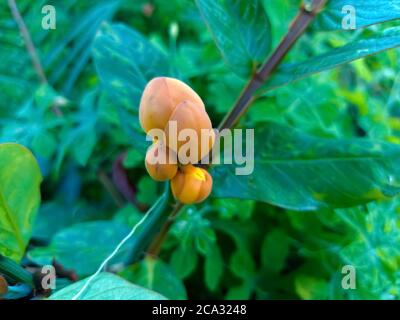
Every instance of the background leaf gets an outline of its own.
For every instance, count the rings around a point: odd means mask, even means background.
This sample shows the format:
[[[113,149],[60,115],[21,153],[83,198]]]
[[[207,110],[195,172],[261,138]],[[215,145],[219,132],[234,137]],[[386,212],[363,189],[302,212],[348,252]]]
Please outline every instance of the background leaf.
[[[316,26],[317,29],[330,30],[337,30],[342,29],[342,19],[348,14],[347,11],[343,12],[341,10],[347,6],[352,6],[355,10],[356,25],[355,26],[357,29],[391,20],[400,19],[400,0],[394,0],[388,1],[382,0],[329,0],[321,14],[317,17]]]
[[[45,247],[38,247],[28,253],[28,257],[39,265],[46,265],[51,264],[54,259],[66,268],[75,270],[78,275],[88,275],[95,272],[104,259],[110,254],[118,244],[130,231],[127,226],[115,222],[107,221],[95,221],[78,224],[71,227],[63,229],[54,236],[49,246]],[[133,243],[133,239],[130,239],[110,262],[110,266],[120,263],[126,262],[131,253]]]
[[[42,180],[40,170],[36,161],[31,152],[21,145],[10,143],[0,144],[0,211],[0,253],[5,256],[12,259],[17,262],[22,258],[31,235],[33,224],[40,201],[40,184]]]
[[[147,257],[137,264],[129,267],[120,272],[119,275],[136,284],[160,293],[169,299],[187,299],[186,289],[182,282],[168,265],[164,263],[159,259],[155,259],[150,257]]]
[[[216,197],[251,199],[262,201],[283,207],[298,210],[314,210],[325,207],[348,207],[375,200],[395,196],[400,190],[400,169],[399,165],[400,147],[397,145],[366,140],[332,140],[312,137],[286,126],[273,123],[266,123],[255,130],[255,144],[258,148],[255,153],[254,164],[254,171],[251,175],[243,176],[235,175],[235,165],[229,165],[217,166],[213,168],[214,185],[213,192]]]
[[[271,32],[268,18],[259,0],[196,0],[197,5],[223,57],[231,68],[237,73],[243,76],[248,76],[266,57],[269,52],[271,45]]]
[[[235,251],[230,260],[230,265],[233,273],[238,277],[246,279],[252,276],[254,272],[255,268],[252,258],[249,252],[245,250],[237,250],[239,251]]]
[[[102,88],[112,102],[112,106],[116,109],[123,127],[135,141],[135,148],[145,151],[147,145],[144,134],[139,125],[138,116],[138,111],[141,94],[147,82],[156,76],[167,76],[169,73],[169,64],[166,54],[142,35],[136,31],[122,24],[116,24],[112,25],[104,25],[96,37],[93,48],[93,55],[96,68],[102,84]]]
[[[262,264],[264,267],[276,272],[278,272],[282,270],[285,264],[285,260],[289,254],[290,240],[287,235],[283,230],[276,229],[266,235],[262,244],[261,253]]]
[[[133,284],[117,276],[110,273],[101,273],[96,277],[82,294],[78,300],[165,300],[165,297],[157,293]],[[55,300],[69,300],[73,298],[85,284],[88,279],[84,279],[67,287],[62,289],[51,296],[50,299]]]
[[[223,260],[222,255],[218,246],[211,246],[206,255],[205,256],[205,264],[204,269],[205,277],[205,281],[208,288],[213,291],[217,288],[223,274],[224,268],[224,264]]]
[[[306,61],[290,64],[284,64],[279,67],[268,81],[261,87],[260,91],[270,90],[301,79],[320,72],[325,71],[367,56],[400,46],[400,28],[393,28],[385,30],[381,35],[374,36],[349,43],[342,47],[334,49],[324,54],[312,58]]]
[[[198,257],[196,251],[189,247],[181,245],[173,253],[171,257],[170,263],[172,267],[175,271],[179,277],[183,279],[188,277],[195,269],[197,265]]]

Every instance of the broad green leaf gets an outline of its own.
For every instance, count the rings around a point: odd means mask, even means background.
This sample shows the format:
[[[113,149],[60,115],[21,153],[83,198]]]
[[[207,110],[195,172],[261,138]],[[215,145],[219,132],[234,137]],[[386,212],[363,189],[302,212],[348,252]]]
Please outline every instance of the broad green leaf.
[[[82,166],[86,166],[87,163],[95,147],[97,140],[97,132],[96,127],[98,120],[98,112],[96,102],[98,95],[98,91],[91,91],[84,95],[77,111],[73,114],[69,120],[71,125],[63,128],[61,142],[59,146],[56,161],[56,170],[58,171],[62,164],[64,158],[69,151],[77,162]]]
[[[224,271],[224,263],[221,252],[218,246],[214,245],[215,246],[211,246],[209,250],[205,256],[204,273],[205,277],[205,282],[208,288],[213,291],[216,290],[221,279]]]
[[[20,145],[12,143],[0,144],[0,244],[0,254],[1,254],[17,262],[19,262],[25,252],[26,247],[30,239],[35,216],[40,203],[40,184],[42,179],[40,170],[35,158],[29,150]]]
[[[133,148],[129,149],[125,157],[124,156],[123,164],[124,168],[130,168],[139,167],[143,165],[143,154],[139,151],[136,149]]]
[[[251,218],[252,214],[255,204],[255,202],[250,200],[246,201],[241,200],[237,199],[216,199],[214,205],[218,208],[219,214],[222,219],[231,219],[237,216],[242,220],[246,220]]]
[[[66,268],[75,270],[80,275],[88,275],[95,272],[104,259],[111,253],[122,239],[129,233],[130,229],[126,226],[115,222],[107,221],[96,221],[81,223],[61,230],[54,236],[49,246],[45,247],[38,247],[32,250],[28,253],[28,257],[39,265],[51,264],[52,260],[55,259]],[[134,239],[132,237],[121,249],[115,257],[111,260],[110,265],[126,262],[131,253],[133,243]]]
[[[353,14],[355,23],[354,28],[357,29],[391,20],[400,19],[400,0],[361,0],[329,0],[323,11],[317,16],[316,26],[317,30],[337,30],[342,29],[342,24],[348,22],[352,17]]]
[[[196,252],[193,247],[186,246],[180,245],[173,253],[171,257],[170,264],[177,274],[181,279],[187,278],[195,269],[197,265],[198,260],[198,256]]]
[[[74,224],[88,221],[109,219],[111,215],[107,211],[105,212],[96,207],[92,207],[83,202],[79,203],[74,201],[74,207],[72,207],[70,202],[58,199],[54,201],[46,202],[41,204],[35,224],[32,233],[32,238],[44,242],[50,242],[51,238],[59,231]],[[72,188],[77,186],[73,185]]]
[[[137,197],[139,202],[142,203],[149,205],[154,204],[157,199],[157,182],[156,182],[148,176],[147,175],[143,177],[142,177],[138,183],[137,186],[138,190]]]
[[[133,284],[111,273],[100,273],[89,285],[79,298],[79,300],[165,300],[165,297],[160,294]],[[85,279],[70,285],[62,289],[51,296],[50,297],[51,300],[71,300],[83,287],[88,279]]]
[[[228,292],[225,298],[227,300],[246,300],[250,299],[252,290],[251,286],[247,283],[246,282],[241,285],[236,287],[231,287]]]
[[[287,234],[283,230],[279,229],[275,229],[266,235],[262,244],[261,253],[261,257],[262,263],[264,267],[275,272],[281,271],[285,264],[285,260],[289,254],[290,240]]]
[[[95,39],[93,47],[93,58],[102,87],[105,91],[112,102],[111,106],[117,109],[122,127],[134,140],[136,148],[140,148],[145,150],[146,143],[144,133],[140,127],[137,114],[141,95],[145,86],[148,81],[157,76],[167,76],[169,73],[169,63],[166,54],[142,35],[136,31],[121,24],[106,25],[106,23],[98,33]]]
[[[364,58],[371,55],[400,46],[400,28],[395,28],[387,29],[381,36],[374,36],[353,42],[339,48],[334,49],[324,54],[312,58],[303,62],[289,64],[285,64],[278,68],[268,81],[261,87],[261,91],[265,91],[273,89],[315,74],[324,71],[337,67],[343,64],[351,62],[358,59]]]
[[[200,12],[212,34],[215,41],[223,57],[231,68],[238,74],[244,76],[248,76],[267,56],[271,46],[270,23],[262,5],[259,0],[195,0]]]
[[[248,250],[239,250],[235,251],[231,257],[230,262],[230,267],[232,271],[236,276],[244,279],[248,278],[252,276],[255,270],[255,265],[253,259],[250,252],[246,251]]]
[[[283,37],[287,31],[289,25],[298,12],[300,3],[301,2],[296,0],[294,1],[291,0],[287,1],[265,0],[261,0],[266,11],[271,24],[271,33],[273,38],[273,42],[272,47],[276,47],[279,42]]]
[[[213,191],[215,197],[251,199],[269,203],[286,208],[297,210],[314,210],[326,207],[349,207],[371,201],[396,196],[400,191],[400,146],[398,145],[362,139],[327,139],[310,136],[290,127],[270,122],[255,129],[255,147],[254,170],[252,174],[245,176],[235,175],[236,165],[217,165],[212,171],[214,184]]]
[[[130,266],[119,273],[119,275],[133,283],[158,292],[169,299],[179,299],[183,300],[187,298],[186,290],[182,282],[168,265],[164,263],[159,259],[155,259],[150,257],[147,257],[137,264]]]
[[[138,208],[131,204],[129,204],[124,207],[118,210],[114,215],[113,220],[124,224],[130,227],[134,227],[141,219],[143,216],[143,214]]]
[[[110,93],[118,100],[116,102],[134,110],[138,110],[139,102],[144,87],[149,80],[156,76],[165,75],[168,73],[168,63],[167,56],[157,47],[138,32],[122,24],[115,24],[111,25],[105,24],[101,29],[96,36],[93,48],[93,56],[97,71],[104,89]]]

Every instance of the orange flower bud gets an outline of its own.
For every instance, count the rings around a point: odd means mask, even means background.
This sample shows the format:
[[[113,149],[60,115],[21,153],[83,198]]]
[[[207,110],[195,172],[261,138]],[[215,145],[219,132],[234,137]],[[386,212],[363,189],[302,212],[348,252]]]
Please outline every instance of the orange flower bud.
[[[146,133],[150,130],[155,128],[164,129],[172,113],[180,102],[187,100],[204,109],[204,104],[196,92],[187,85],[179,80],[173,78],[163,77],[158,77],[151,80],[146,86],[142,95],[139,110],[139,119],[142,127]]]
[[[205,109],[205,108],[200,107],[189,101],[184,101],[175,108],[165,128],[166,140],[168,147],[177,152],[180,163],[185,164],[195,164],[209,153],[213,146],[215,139],[215,134],[209,117]],[[190,158],[188,162],[182,161],[183,157]],[[195,137],[185,134],[191,132],[194,133]],[[184,131],[186,129],[192,129],[190,130]],[[182,137],[178,136],[182,133]],[[196,154],[193,150],[197,150]]]
[[[159,181],[164,181],[172,179],[177,173],[178,167],[176,159],[176,155],[170,149],[160,142],[156,142],[149,148],[146,154],[145,162],[145,166],[149,174],[154,180]]]
[[[210,174],[205,170],[194,166],[189,164],[179,169],[177,174],[175,176],[171,181],[172,192],[175,198],[179,201],[185,204],[189,204],[198,203],[204,201],[208,197],[211,192],[212,188],[212,178]]]

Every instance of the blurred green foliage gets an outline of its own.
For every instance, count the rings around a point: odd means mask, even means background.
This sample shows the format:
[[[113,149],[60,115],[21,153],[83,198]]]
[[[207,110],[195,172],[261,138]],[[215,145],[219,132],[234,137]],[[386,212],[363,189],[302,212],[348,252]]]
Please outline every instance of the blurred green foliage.
[[[291,51],[272,78],[265,84],[239,126],[256,129],[256,149],[257,181],[246,182],[245,187],[228,175],[225,168],[216,168],[214,196],[201,205],[186,206],[176,219],[157,260],[148,256],[139,262],[130,255],[143,253],[145,242],[133,237],[108,265],[108,270],[137,285],[156,291],[166,298],[269,299],[398,299],[400,295],[400,201],[392,197],[399,191],[400,79],[397,69],[400,59],[399,50],[384,51],[400,45],[400,34],[396,21],[382,22],[369,6],[362,9],[372,15],[359,25],[371,27],[349,31],[340,30],[338,16],[341,6],[332,0],[325,15],[319,17]],[[44,68],[48,83],[40,83],[6,2],[0,3],[0,142],[17,142],[31,149],[39,163],[44,181],[41,186],[42,201],[34,227],[25,227],[33,234],[22,264],[38,267],[56,261],[82,278],[90,276],[164,191],[163,186],[151,180],[144,170],[143,159],[148,143],[138,123],[137,112],[141,93],[148,80],[156,76],[173,76],[189,83],[204,100],[215,127],[232,106],[250,75],[271,52],[286,32],[299,7],[300,1],[265,0],[261,1],[124,0],[52,1],[57,11],[57,29],[44,31],[41,27],[43,1],[20,0],[18,5]],[[134,294],[137,288],[113,275],[104,272],[85,295],[104,299],[100,288],[105,285],[122,285],[128,298],[161,298],[148,290]],[[344,265],[355,266],[357,289],[347,291],[341,287]],[[84,284],[79,282],[55,294],[55,298],[71,298]],[[217,17],[220,12],[231,12],[230,18],[241,23],[230,29]],[[299,166],[295,158],[315,157],[314,167]],[[230,37],[240,36],[242,46],[235,51],[235,42],[222,41],[227,32]],[[289,161],[274,174],[271,159]],[[399,17],[390,10],[381,14],[392,20]],[[54,105],[61,109],[62,117],[53,114]],[[351,158],[344,161],[340,157],[369,158],[367,162]],[[202,18],[212,20],[208,25],[214,32],[208,30]],[[255,6],[255,12],[247,11],[246,4]],[[321,160],[338,157],[327,164]],[[19,259],[23,252],[9,256]],[[318,189],[329,196],[316,195]],[[121,293],[115,292],[113,298],[121,298]],[[250,56],[243,57],[243,47]],[[224,34],[215,36],[216,29]]]

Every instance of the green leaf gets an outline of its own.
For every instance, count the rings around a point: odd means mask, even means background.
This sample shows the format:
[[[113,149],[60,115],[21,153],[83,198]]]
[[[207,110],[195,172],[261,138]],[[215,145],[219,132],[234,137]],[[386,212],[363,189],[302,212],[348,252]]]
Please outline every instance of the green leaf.
[[[73,8],[75,15],[72,19],[73,23],[68,23],[72,28],[67,35],[65,30],[59,30],[64,33],[54,38],[60,41],[48,54],[43,60],[46,65],[52,64],[51,69],[52,72],[49,78],[50,83],[58,82],[62,82],[62,93],[69,94],[78,78],[80,74],[84,69],[90,58],[92,45],[95,37],[102,24],[106,21],[110,20],[118,8],[121,2],[120,0],[106,0],[95,1],[91,0],[85,4],[90,8],[84,12],[77,10],[78,4],[70,1],[67,5]],[[66,48],[70,48],[69,54],[64,56],[60,56]],[[61,4],[57,4],[57,14],[59,11]],[[56,30],[60,29],[58,25]],[[64,19],[68,19],[66,16]]]
[[[216,290],[223,274],[224,268],[223,260],[221,252],[218,246],[214,245],[215,246],[210,246],[209,250],[205,256],[205,264],[204,268],[205,276],[205,282],[207,287],[212,291]]]
[[[306,275],[298,275],[295,280],[295,288],[297,293],[302,299],[306,300],[310,300],[327,299],[326,295],[328,291],[328,283],[323,279],[316,278]]]
[[[253,258],[250,253],[246,250],[241,249],[234,252],[230,260],[230,266],[233,273],[237,276],[241,278],[245,279],[253,275],[255,268]]]
[[[89,91],[83,98],[78,111],[73,114],[70,120],[71,122],[70,126],[64,128],[56,160],[56,170],[58,171],[68,151],[70,151],[78,163],[83,166],[86,165],[92,153],[97,141],[97,133],[96,126],[98,119],[98,114],[96,106],[97,91]]]
[[[179,242],[181,246],[188,247],[194,246],[198,252],[204,255],[207,253],[210,246],[214,245],[216,239],[216,235],[214,231],[210,226],[210,222],[201,210],[197,210],[195,206],[186,206],[181,212],[171,231]]]
[[[82,130],[79,134],[80,139],[76,139],[74,143],[71,147],[72,149],[72,153],[77,162],[82,166],[86,166],[89,160],[93,150],[97,142],[96,133],[94,126],[89,126]],[[89,130],[90,127],[93,130]]]
[[[59,95],[49,85],[42,85],[35,91],[31,97],[25,98],[25,102],[22,105],[13,107],[14,114],[7,115],[1,117],[1,122],[0,131],[2,136],[1,141],[13,141],[26,146],[38,157],[52,158],[57,148],[57,141],[55,136],[53,130],[57,131],[61,130],[63,122],[60,118],[51,113],[50,109],[53,104],[57,104],[61,107],[66,105],[67,101],[63,97]]]
[[[332,69],[346,63],[371,55],[400,46],[400,28],[395,27],[385,30],[382,35],[377,36],[373,36],[369,38],[356,41],[339,48],[336,48],[324,54],[312,58],[306,61],[297,63],[287,64],[280,66],[266,83],[261,87],[260,91],[267,91],[287,84],[326,70]]]
[[[279,206],[296,210],[314,210],[326,207],[349,207],[375,200],[396,196],[400,190],[400,149],[399,145],[361,139],[343,139],[335,140],[314,137],[287,126],[270,122],[255,129],[255,145],[254,172],[246,176],[235,175],[235,165],[220,165],[213,168],[212,172],[214,184],[213,192],[215,197],[250,199],[261,201]]]
[[[158,233],[168,218],[171,213],[171,208],[167,205],[170,198],[170,189],[169,184],[167,181],[164,186],[163,194],[157,199],[153,205],[146,214],[148,214],[147,218],[143,222],[141,226],[136,231],[131,252],[130,262],[136,262],[146,249],[147,249],[151,242]]]
[[[157,199],[157,182],[156,182],[148,176],[143,176],[138,183],[138,192],[137,196],[138,200],[140,203],[149,204],[155,203]]]
[[[107,211],[105,212],[96,207],[89,206],[83,201],[75,203],[75,207],[71,207],[71,202],[61,200],[61,194],[77,187],[72,183],[70,189],[59,191],[57,200],[45,202],[42,203],[39,209],[37,218],[32,231],[32,238],[41,242],[50,242],[51,238],[60,230],[75,224],[88,221],[108,219],[111,216]],[[70,177],[74,176],[70,173]]]
[[[130,149],[129,149],[123,161],[123,166],[126,168],[131,168],[138,167],[143,165],[143,155],[139,150],[132,148]]]
[[[164,263],[159,259],[155,259],[150,257],[147,257],[137,264],[129,267],[120,272],[119,275],[131,282],[157,292],[170,299],[177,299],[182,300],[187,299],[186,290],[182,282],[168,265]]]
[[[101,29],[96,36],[93,47],[93,56],[97,71],[104,89],[117,99],[117,103],[122,103],[126,106],[138,110],[139,102],[144,87],[151,78],[167,73],[168,69],[168,63],[167,56],[148,40],[138,32],[122,24],[115,24],[111,25],[105,24]]]
[[[255,202],[250,200],[246,201],[241,200],[237,199],[215,199],[214,205],[218,208],[219,214],[222,219],[231,219],[236,216],[242,220],[246,220],[250,219],[254,208]]]
[[[170,72],[167,55],[138,32],[121,24],[106,25],[106,23],[98,33],[94,42],[93,49],[93,56],[96,67],[103,89],[112,101],[112,107],[117,108],[122,128],[134,139],[136,148],[144,149],[146,145],[145,136],[139,125],[138,116],[139,102],[144,88],[148,81],[157,76],[168,76]],[[134,116],[129,114],[134,112]]]
[[[103,261],[127,235],[130,230],[126,225],[112,221],[95,221],[91,222],[81,223],[60,231],[53,238],[50,245],[46,247],[37,247],[28,253],[28,257],[39,264],[50,264],[54,258],[62,265],[67,268],[74,269],[79,275],[86,275],[95,272],[99,266]],[[169,187],[168,182],[163,194],[149,211],[147,217],[137,229],[135,233],[119,251],[115,257],[111,260],[111,264],[123,263],[135,261],[139,258],[157,233],[170,214],[170,210],[165,210],[168,201]]]
[[[400,19],[400,0],[393,0],[389,1],[385,0],[329,0],[324,9],[317,17],[316,24],[316,30],[337,30],[342,29],[342,21],[351,13],[346,9],[349,5],[354,8],[355,20],[355,28],[357,29],[391,20]]]
[[[247,76],[267,57],[271,46],[270,23],[262,5],[259,0],[196,0],[199,10],[212,34],[217,45],[223,57],[231,68],[240,75]]]
[[[251,286],[247,283],[243,283],[242,285],[235,287],[231,287],[228,292],[225,298],[227,300],[246,300],[250,299],[252,291],[252,290]]]
[[[284,230],[276,229],[271,232],[267,234],[263,242],[261,250],[261,255],[262,263],[264,267],[275,272],[279,272],[283,269],[286,259],[289,254],[290,240]]]
[[[165,76],[169,75],[169,63],[166,54],[148,40],[142,35],[136,31],[121,24],[106,25],[106,23],[98,33],[94,42],[93,49],[94,62],[103,88],[112,101],[112,107],[117,108],[122,128],[133,138],[135,147],[146,151],[146,144],[145,136],[139,125],[138,116],[138,111],[140,99],[144,88],[148,81],[157,76]]]
[[[165,297],[155,292],[130,283],[127,281],[111,273],[100,273],[89,285],[79,298],[79,300],[165,300]],[[88,280],[87,278],[66,287],[57,292],[50,297],[51,300],[71,300],[82,288]]]
[[[180,245],[173,253],[171,257],[170,264],[177,274],[181,279],[187,278],[195,269],[197,265],[198,257],[196,252],[193,247],[186,246]]]
[[[0,244],[0,254],[1,254],[17,262],[19,262],[23,255],[30,238],[34,221],[40,202],[40,184],[42,179],[40,170],[35,158],[29,150],[20,145],[12,143],[0,144]]]
[[[104,259],[113,251],[118,244],[130,231],[127,226],[115,222],[107,221],[90,222],[80,223],[62,230],[55,235],[48,247],[38,247],[32,250],[28,254],[29,258],[40,265],[50,264],[54,258],[65,268],[74,270],[80,275],[87,275],[95,272]],[[131,252],[134,239],[130,239],[121,249],[116,256],[111,260],[110,265],[118,263],[124,263],[128,258]]]
[[[143,213],[139,211],[139,209],[135,206],[131,204],[129,204],[124,207],[118,210],[115,214],[113,218],[113,220],[118,222],[123,223],[132,228],[133,227],[140,221],[143,216]]]

